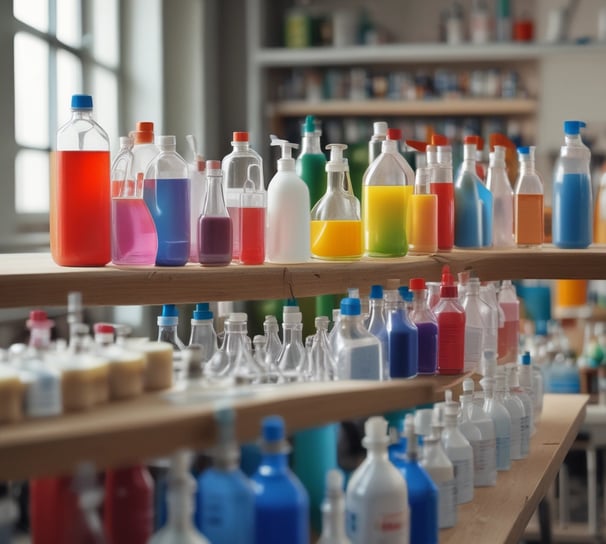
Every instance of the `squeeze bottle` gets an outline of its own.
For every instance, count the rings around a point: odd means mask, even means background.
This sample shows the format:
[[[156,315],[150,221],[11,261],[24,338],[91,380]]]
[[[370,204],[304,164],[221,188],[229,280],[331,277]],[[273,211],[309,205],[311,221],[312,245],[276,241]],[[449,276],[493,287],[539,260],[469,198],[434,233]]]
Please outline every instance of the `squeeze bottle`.
[[[512,362],[516,362],[518,357],[519,343],[519,331],[520,327],[519,318],[519,302],[517,297],[515,288],[510,280],[504,280],[501,285],[498,296],[499,305],[503,311],[504,317],[504,322],[503,327],[499,329],[498,340],[498,358],[499,364]]]
[[[407,232],[409,239],[409,250],[411,254],[420,254],[435,253],[438,249],[438,197],[430,192],[431,169],[427,167],[418,167],[416,172],[414,192],[409,198],[407,218],[408,225]]]
[[[490,153],[490,161],[486,181],[486,185],[493,195],[493,204],[494,208],[492,246],[496,248],[506,248],[513,247],[514,243],[513,234],[514,231],[513,192],[507,172],[505,158],[506,152],[506,148],[499,145],[494,145],[494,151]]]
[[[386,140],[387,136],[388,124],[383,121],[373,122],[373,133],[369,142],[368,147],[368,163],[369,165],[380,155],[382,147],[382,142]]]
[[[57,133],[56,176],[51,176],[50,199],[50,240],[51,254],[55,262],[62,266],[103,266],[111,260],[111,222],[110,163],[109,140],[106,132],[93,118],[93,98],[89,95],[73,95],[71,101],[71,119],[59,128]]]
[[[189,262],[199,263],[198,244],[198,220],[202,212],[204,204],[207,187],[206,172],[206,164],[204,158],[198,151],[196,139],[193,135],[187,135],[186,138],[190,146],[193,157],[192,162],[188,163],[190,182],[190,251]]]
[[[351,544],[351,542],[347,537],[345,530],[345,499],[343,489],[343,476],[339,469],[332,469],[326,475],[326,489],[325,498],[322,504],[322,533],[317,544]]]
[[[400,471],[389,461],[387,453],[388,440],[386,420],[381,417],[370,417],[365,424],[365,437],[362,442],[367,451],[367,457],[352,475],[347,485],[346,498],[346,519],[347,533],[353,544],[366,544],[380,542],[384,544],[407,544],[410,540],[410,512],[406,482]]]
[[[270,181],[267,193],[268,203],[267,208],[266,261],[283,264],[308,262],[310,255],[310,201],[309,190],[306,184],[295,172],[295,161],[291,158],[292,149],[297,149],[297,145],[278,139],[272,135],[271,146],[281,146],[282,156],[277,163],[277,172]]]
[[[190,248],[190,182],[187,164],[184,160],[176,151],[176,136],[159,136],[159,143],[160,152],[146,169],[143,194],[146,203],[154,220],[158,237],[158,250],[156,258],[156,265],[163,266],[182,266],[188,261]]]
[[[254,182],[252,172],[260,167],[255,164],[250,164],[248,168],[247,178],[242,191],[240,201],[240,233],[239,237],[240,249],[240,263],[247,265],[263,264],[265,257],[265,238],[267,195],[263,185],[259,188]]]
[[[475,144],[464,144],[464,160],[455,185],[455,245],[464,248],[478,248],[483,246],[483,216],[479,193],[479,185],[482,183],[475,172]]]
[[[430,191],[437,196],[438,206],[438,250],[450,250],[454,247],[455,217],[455,204],[452,159],[452,150],[445,136],[434,134],[427,150],[428,155],[427,160],[430,171]],[[432,155],[434,146],[436,150],[436,158],[435,165]]]
[[[425,285],[425,281],[421,278],[412,278],[409,283],[409,288],[413,295],[413,299],[412,308],[410,312],[410,319],[416,325],[418,333],[418,374],[435,374],[437,365],[438,329],[436,316],[427,304],[427,290]]]
[[[347,147],[343,144],[330,144],[326,147],[330,152],[330,161],[326,162],[327,182],[326,192],[311,209],[311,250],[312,256],[319,259],[334,260],[358,260],[362,254],[362,225],[359,212],[360,204],[356,197],[348,193],[345,187],[346,183],[346,164],[342,154]]]
[[[129,134],[133,141],[133,146],[132,150],[133,154],[133,173],[136,177],[141,171],[144,175],[148,167],[156,156],[161,152],[158,147],[154,142],[154,123],[147,121],[141,121],[136,123],[136,129]]]
[[[285,437],[284,420],[279,416],[272,416],[262,419],[262,459],[258,470],[252,477],[255,494],[255,544],[283,544],[287,542],[295,544],[309,544],[309,499],[305,488],[288,467],[288,444]]]
[[[326,178],[325,173],[326,157],[322,152],[320,143],[321,131],[316,128],[316,121],[313,115],[307,115],[302,126],[302,142],[301,151],[296,161],[296,173],[299,178],[303,180],[309,189],[310,201],[310,208],[315,205],[325,192],[326,188]]]
[[[580,134],[580,129],[586,126],[582,121],[564,121],[565,143],[561,148],[560,155],[556,165],[553,193],[553,212],[552,223],[553,243],[558,247],[566,249],[584,248],[590,245],[592,241],[593,208],[590,169],[591,152],[583,143]]]
[[[518,246],[529,247],[541,246],[544,240],[544,194],[543,183],[535,167],[535,146],[518,148],[519,167],[519,173],[515,188],[515,214],[514,231],[515,241]]]
[[[233,132],[232,151],[224,157],[221,163],[221,167],[223,174],[223,180],[225,200],[228,212],[232,222],[232,250],[234,259],[240,259],[241,245],[241,230],[240,226],[241,216],[241,194],[248,179],[251,179],[252,185],[251,190],[258,191],[264,191],[263,169],[262,160],[259,154],[250,147],[248,132]],[[249,165],[256,165],[255,169],[249,170]]]

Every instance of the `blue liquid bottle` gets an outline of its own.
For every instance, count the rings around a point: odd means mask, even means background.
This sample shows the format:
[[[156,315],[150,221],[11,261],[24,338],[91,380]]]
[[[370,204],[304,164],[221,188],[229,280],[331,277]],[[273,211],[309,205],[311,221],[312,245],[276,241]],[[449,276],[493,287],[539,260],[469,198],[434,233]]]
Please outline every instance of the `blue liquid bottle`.
[[[425,281],[421,278],[414,278],[410,280],[410,290],[413,295],[412,309],[410,313],[410,319],[416,325],[418,332],[418,372],[421,374],[435,374],[437,367],[437,355],[438,333],[437,319],[427,304],[427,292]]]
[[[214,453],[214,465],[202,473],[198,480],[198,508],[195,518],[196,526],[208,539],[213,544],[250,544],[253,540],[255,521],[255,496],[252,483],[239,468],[239,449],[234,438],[234,411],[225,409],[218,412],[216,416],[220,435],[219,444]]]
[[[256,498],[255,505],[256,513],[255,540],[256,544],[309,544],[309,499],[305,488],[288,467],[288,449],[285,437],[284,421],[279,415],[264,418],[262,425],[262,458],[260,466],[252,478],[254,483]]]
[[[163,266],[180,266],[185,265],[189,257],[190,235],[190,183],[187,163],[176,151],[176,136],[159,136],[159,142],[160,154],[156,156],[147,169],[145,177],[143,195],[155,223],[158,239],[158,249],[156,257],[156,265]]]
[[[475,171],[475,162],[476,144],[464,144],[464,160],[455,184],[455,246],[465,248],[477,248],[482,247],[483,238],[482,221],[482,208],[480,204],[478,186],[481,182]]]
[[[590,150],[583,144],[580,134],[580,129],[586,125],[581,121],[564,121],[565,145],[561,147],[560,156],[557,162],[553,190],[553,209],[552,226],[553,242],[555,246],[566,249],[582,249],[590,245],[592,241],[593,210],[590,171]]]

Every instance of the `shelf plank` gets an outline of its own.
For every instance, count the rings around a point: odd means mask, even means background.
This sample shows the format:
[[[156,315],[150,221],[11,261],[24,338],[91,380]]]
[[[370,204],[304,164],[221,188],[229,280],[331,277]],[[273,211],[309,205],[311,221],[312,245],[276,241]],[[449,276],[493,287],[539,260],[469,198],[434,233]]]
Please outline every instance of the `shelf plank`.
[[[243,443],[255,440],[260,432],[261,419],[268,415],[278,414],[284,417],[288,432],[332,422],[388,412],[431,402],[433,397],[433,381],[430,377],[387,382],[353,381],[320,383],[288,384],[257,389],[239,389],[241,396],[235,397],[216,390],[205,398],[196,398],[194,403],[177,405],[168,401],[165,395],[149,394],[133,401],[112,403],[86,413],[70,414],[48,419],[34,419],[2,427],[0,431],[0,480],[25,479],[34,476],[67,473],[80,461],[92,461],[100,468],[129,464],[140,460],[169,455],[180,447],[199,451],[214,445],[216,437],[214,414],[218,407],[233,407],[236,413],[238,440]]]
[[[296,100],[278,102],[269,106],[269,114],[274,117],[300,117],[309,114],[320,116],[394,116],[398,115],[431,116],[490,115],[527,115],[534,114],[537,109],[537,101],[533,99],[465,98],[454,98],[452,99],[398,100],[381,99],[356,101],[352,100],[334,100],[318,101]]]
[[[582,424],[588,399],[587,395],[545,395],[542,418],[538,425],[536,434],[531,441],[531,454],[527,459],[513,462],[512,470],[498,473],[497,487],[475,488],[473,502],[458,506],[458,522],[455,528],[440,531],[440,544],[467,542],[492,544],[518,542],[521,537],[541,498],[545,496],[556,475]]]
[[[474,269],[482,280],[513,279],[523,278],[532,279],[602,279],[606,265],[606,246],[593,246],[584,250],[561,250],[546,246],[540,249],[482,250],[456,250],[429,255],[379,259],[365,258],[357,262],[312,262],[294,265],[276,265],[244,266],[233,264],[225,267],[205,268],[192,264],[181,267],[118,267],[113,265],[97,268],[70,268],[55,265],[49,254],[5,254],[0,257],[0,308],[51,306],[65,306],[69,291],[81,291],[85,305],[150,305],[167,303],[195,303],[201,301],[285,299],[345,292],[348,287],[355,286],[367,291],[372,284],[382,283],[391,278],[398,278],[404,283],[414,276],[436,281],[440,279],[442,265],[449,264],[453,273]]]

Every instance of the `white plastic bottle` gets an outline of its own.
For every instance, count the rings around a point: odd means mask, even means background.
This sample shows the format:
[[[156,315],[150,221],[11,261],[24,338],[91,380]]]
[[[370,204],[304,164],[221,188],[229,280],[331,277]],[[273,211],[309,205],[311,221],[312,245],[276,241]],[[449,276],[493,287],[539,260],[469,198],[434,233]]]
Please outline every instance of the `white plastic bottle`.
[[[316,544],[352,544],[345,532],[345,500],[343,490],[343,476],[339,469],[333,469],[328,472],[326,476],[326,495],[321,507],[322,511],[322,535]]]
[[[498,359],[499,363],[517,362],[519,346],[519,301],[518,301],[515,288],[510,280],[504,280],[499,291],[498,300],[500,306],[504,314],[504,322],[503,327],[499,330],[498,345]]]
[[[532,417],[531,435],[534,435],[540,415],[538,395],[543,393],[541,392],[535,383],[535,376],[531,362],[530,352],[526,351],[520,357],[520,363],[518,366],[518,371],[520,387],[528,394],[531,400],[533,408]]]
[[[524,409],[524,417],[522,423],[522,453],[524,457],[527,456],[530,450],[530,438],[534,424],[533,417],[533,412],[534,408],[530,397],[523,388],[519,385],[518,365],[514,363],[507,363],[506,368],[507,386],[511,395],[521,401]]]
[[[281,146],[282,156],[277,163],[277,172],[271,180],[268,187],[267,198],[266,261],[285,264],[307,262],[310,258],[310,199],[308,187],[302,179],[295,174],[295,161],[292,157],[292,149],[299,146],[273,137],[271,145]]]
[[[479,382],[484,390],[485,399],[484,402],[484,410],[491,418],[495,426],[496,446],[496,462],[498,471],[505,471],[511,469],[511,450],[510,446],[511,432],[511,416],[503,404],[498,399],[494,398],[494,378],[490,377],[485,377]]]
[[[518,460],[524,458],[523,445],[523,419],[525,414],[523,405],[519,399],[512,397],[509,393],[506,381],[505,369],[502,366],[497,369],[495,380],[495,398],[501,402],[509,412],[511,420],[510,447],[510,452],[511,460]]]
[[[348,484],[346,494],[346,514],[347,534],[353,544],[408,544],[410,537],[410,515],[406,482],[400,471],[389,461],[387,451],[388,442],[387,421],[381,417],[370,417],[365,424],[365,436],[363,443],[368,453],[366,458],[353,474]]]
[[[493,235],[492,242],[494,248],[509,248],[514,246],[513,230],[514,220],[514,213],[513,208],[514,198],[511,183],[507,174],[505,159],[506,147],[495,145],[494,150],[490,155],[490,161],[487,175],[486,184],[488,188],[493,194]]]
[[[474,452],[474,486],[479,487],[496,486],[497,475],[496,464],[496,439],[494,423],[481,407],[474,403],[473,395],[474,387],[474,382],[470,378],[463,381],[463,393],[459,398],[461,405],[461,420],[467,419],[473,423],[479,431],[481,436],[479,441],[472,445]]]
[[[487,334],[490,324],[485,321],[489,318],[490,309],[480,297],[480,281],[476,278],[470,278],[467,284],[465,292],[465,297],[462,304],[465,311],[464,372],[479,371],[483,351],[485,348],[485,338],[489,335]],[[490,333],[490,338],[496,340],[496,335],[491,328]]]
[[[444,407],[444,418],[445,426],[442,435],[442,441],[445,450],[454,467],[456,487],[457,504],[461,504],[469,502],[473,500],[474,492],[473,471],[473,450],[471,445],[458,428],[458,403],[446,403]]]

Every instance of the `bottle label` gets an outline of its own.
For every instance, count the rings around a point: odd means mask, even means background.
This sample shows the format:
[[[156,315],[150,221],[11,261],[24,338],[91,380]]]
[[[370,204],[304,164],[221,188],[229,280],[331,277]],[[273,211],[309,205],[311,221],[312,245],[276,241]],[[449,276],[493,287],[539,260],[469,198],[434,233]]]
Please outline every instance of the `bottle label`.
[[[457,519],[456,485],[456,484],[454,479],[443,482],[438,486],[439,502],[439,511],[438,515],[439,521],[439,528],[442,529],[452,527],[456,525]]]
[[[471,443],[473,449],[474,459],[474,486],[490,486],[496,484],[496,439],[483,439]]]
[[[464,349],[464,368],[465,372],[478,370],[478,364],[481,360],[482,355],[483,337],[483,329],[479,327],[466,326],[465,330]]]
[[[461,460],[451,460],[453,464],[456,488],[456,499],[458,504],[469,502],[473,499],[473,488],[474,484],[473,479],[473,459],[471,458]]]
[[[346,525],[348,537],[352,540],[352,544],[367,544],[373,542],[384,544],[408,544],[410,528],[409,525],[409,514],[408,510],[392,512],[384,512],[366,508],[365,511],[353,511],[348,509],[346,513]]]
[[[510,445],[510,436],[496,436],[497,464],[497,470],[508,470],[510,467],[510,454],[511,450]]]

